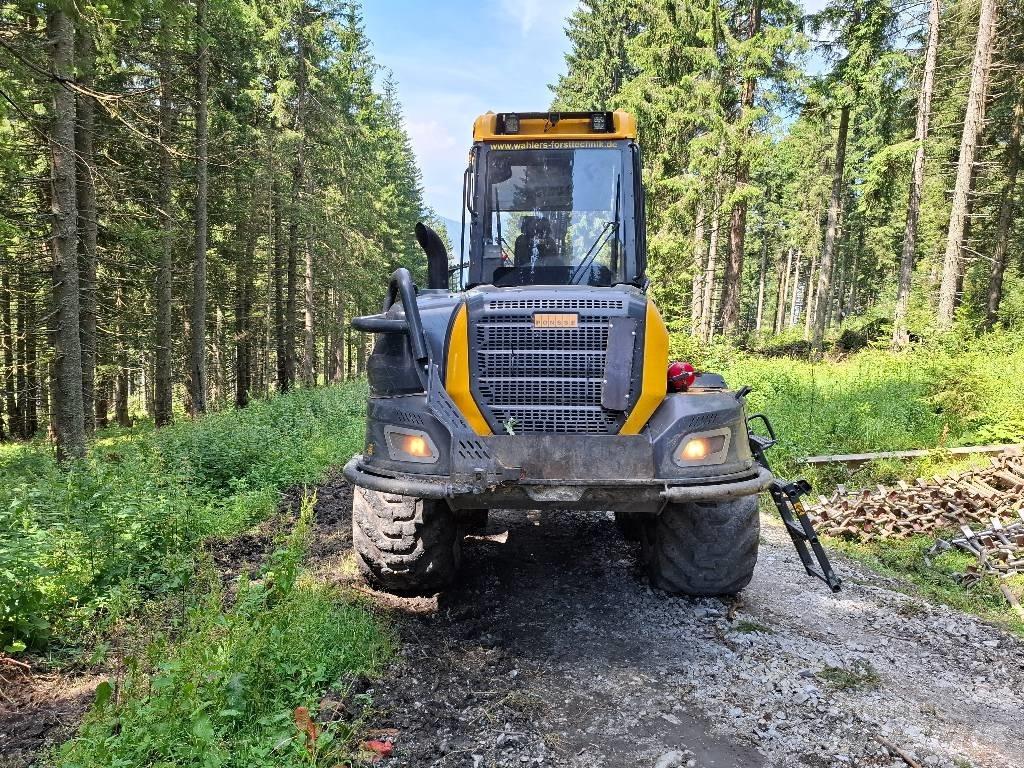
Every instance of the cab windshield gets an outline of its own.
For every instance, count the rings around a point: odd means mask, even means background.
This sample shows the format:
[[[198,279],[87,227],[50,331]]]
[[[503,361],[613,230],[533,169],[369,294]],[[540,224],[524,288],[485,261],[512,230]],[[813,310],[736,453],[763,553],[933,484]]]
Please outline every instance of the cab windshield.
[[[487,153],[483,202],[483,258],[482,281],[498,286],[571,284],[607,286],[626,281],[623,225],[625,184],[621,151],[617,148],[493,149]]]

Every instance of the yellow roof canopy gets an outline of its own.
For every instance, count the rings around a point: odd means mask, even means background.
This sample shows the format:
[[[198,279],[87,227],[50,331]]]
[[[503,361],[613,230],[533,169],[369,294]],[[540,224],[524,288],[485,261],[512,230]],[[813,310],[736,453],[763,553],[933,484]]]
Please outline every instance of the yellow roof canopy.
[[[597,131],[592,128],[591,115],[609,115],[601,111],[590,112],[506,113],[497,114],[490,112],[480,116],[475,120],[473,134],[474,141],[536,141],[540,139],[553,140],[608,140],[636,138],[636,119],[632,114],[622,110],[611,112],[612,123],[606,130]],[[514,132],[503,130],[507,115],[515,115],[518,119],[518,130]]]

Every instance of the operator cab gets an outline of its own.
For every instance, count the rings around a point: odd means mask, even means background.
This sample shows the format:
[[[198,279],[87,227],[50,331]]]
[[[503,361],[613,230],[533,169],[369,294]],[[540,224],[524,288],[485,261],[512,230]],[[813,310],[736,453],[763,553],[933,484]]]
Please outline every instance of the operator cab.
[[[474,127],[474,142],[464,180],[463,236],[460,264],[455,269],[459,289],[482,285],[501,287],[569,285],[603,287],[625,284],[642,286],[645,264],[644,215],[639,153],[633,116],[623,112],[556,112],[552,113],[489,113],[478,118]],[[467,212],[469,216],[468,247],[465,241]]]

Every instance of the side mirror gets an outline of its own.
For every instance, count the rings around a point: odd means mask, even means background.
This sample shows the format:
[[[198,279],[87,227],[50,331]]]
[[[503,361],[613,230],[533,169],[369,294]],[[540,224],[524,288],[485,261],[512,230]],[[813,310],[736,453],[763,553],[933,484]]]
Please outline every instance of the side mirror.
[[[428,267],[428,288],[435,289],[447,289],[449,285],[449,273],[448,254],[444,243],[438,234],[431,228],[419,221],[415,227],[415,234],[417,241],[426,254]]]

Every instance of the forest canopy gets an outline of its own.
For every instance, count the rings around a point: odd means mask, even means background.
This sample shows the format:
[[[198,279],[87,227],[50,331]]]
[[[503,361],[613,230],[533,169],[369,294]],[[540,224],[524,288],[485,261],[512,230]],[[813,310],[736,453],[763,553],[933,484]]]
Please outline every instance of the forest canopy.
[[[715,336],[780,335],[821,351],[827,331],[845,321],[870,328],[869,336],[897,347],[953,328],[969,335],[998,325],[1024,326],[1024,252],[1018,183],[1024,110],[1024,8],[1018,0],[833,0],[810,16],[792,0],[584,0],[569,19],[566,71],[553,86],[555,109],[625,108],[637,114],[645,161],[652,288],[673,327],[705,341]]]
[[[371,57],[357,2],[345,0],[136,0],[88,2],[0,3],[0,335],[4,376],[1,430],[21,438],[51,427],[62,457],[81,456],[86,435],[112,418],[124,426],[132,420],[129,403],[166,425],[182,407],[192,414],[273,391],[337,380],[361,370],[365,347],[349,344],[346,318],[373,308],[386,275],[397,266],[422,264],[413,235],[415,222],[425,216],[420,181],[393,83]]]

